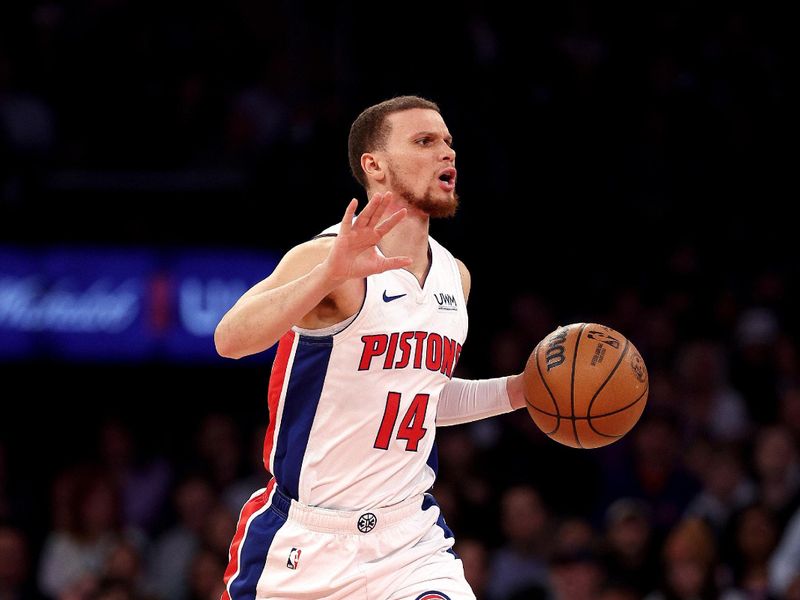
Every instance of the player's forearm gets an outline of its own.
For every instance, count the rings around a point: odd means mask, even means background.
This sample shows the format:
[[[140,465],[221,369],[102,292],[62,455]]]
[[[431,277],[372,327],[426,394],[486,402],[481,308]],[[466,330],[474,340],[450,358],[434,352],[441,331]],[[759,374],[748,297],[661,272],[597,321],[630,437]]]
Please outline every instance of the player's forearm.
[[[325,298],[336,286],[327,273],[323,265],[318,265],[305,275],[284,285],[244,297],[226,313],[216,328],[214,339],[217,351],[220,355],[229,358],[239,358],[266,350],[276,343],[291,327],[297,323]]]
[[[440,395],[437,409],[436,426],[447,426],[465,423],[506,413],[521,407],[519,395],[522,391],[520,375],[515,376],[480,380],[467,380],[455,378],[446,384]],[[524,394],[521,399],[524,405]]]

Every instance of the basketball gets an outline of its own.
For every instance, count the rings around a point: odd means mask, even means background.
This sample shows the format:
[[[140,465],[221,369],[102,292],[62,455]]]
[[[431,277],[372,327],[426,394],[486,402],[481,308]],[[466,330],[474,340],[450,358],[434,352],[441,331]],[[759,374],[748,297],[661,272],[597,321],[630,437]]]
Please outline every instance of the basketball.
[[[607,445],[619,439],[632,429],[644,411],[649,389],[647,369],[639,352],[625,336],[606,326],[594,323],[577,323],[558,328],[543,339],[531,353],[523,373],[523,380],[528,412],[538,428],[555,441],[576,448],[595,448]]]

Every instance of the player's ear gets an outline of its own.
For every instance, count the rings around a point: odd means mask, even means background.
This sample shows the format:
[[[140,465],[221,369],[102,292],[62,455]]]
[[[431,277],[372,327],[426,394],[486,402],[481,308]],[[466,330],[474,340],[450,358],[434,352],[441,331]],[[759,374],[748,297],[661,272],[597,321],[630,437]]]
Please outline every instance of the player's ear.
[[[381,182],[385,179],[386,174],[383,162],[377,154],[369,153],[364,153],[361,157],[361,166],[367,177],[375,181]]]

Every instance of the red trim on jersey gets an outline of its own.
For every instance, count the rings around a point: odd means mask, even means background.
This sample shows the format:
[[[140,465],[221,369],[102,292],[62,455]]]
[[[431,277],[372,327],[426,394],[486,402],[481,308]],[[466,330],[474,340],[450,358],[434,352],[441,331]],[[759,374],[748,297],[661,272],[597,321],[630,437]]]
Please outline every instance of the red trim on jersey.
[[[269,463],[276,436],[275,426],[280,398],[284,385],[286,373],[292,348],[294,343],[295,333],[290,330],[280,340],[273,364],[268,387],[268,406],[270,419],[265,437],[263,453],[263,462],[266,469],[272,474],[273,465]]]
[[[226,587],[221,596],[221,600],[231,600],[227,587],[228,583],[238,570],[239,566],[239,549],[244,539],[247,524],[252,515],[264,507],[270,496],[276,480],[271,479],[263,493],[250,499],[243,507],[240,515],[235,534],[232,540],[229,552],[229,562],[225,572],[223,581]]]

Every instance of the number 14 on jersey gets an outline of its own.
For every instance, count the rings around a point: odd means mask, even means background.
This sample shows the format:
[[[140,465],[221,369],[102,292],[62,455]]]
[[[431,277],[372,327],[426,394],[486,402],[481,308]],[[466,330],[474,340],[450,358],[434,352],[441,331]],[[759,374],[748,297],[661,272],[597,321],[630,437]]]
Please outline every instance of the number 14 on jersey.
[[[397,439],[406,440],[405,450],[416,452],[420,441],[425,434],[427,430],[423,425],[430,395],[420,393],[415,396],[401,421],[396,435]],[[373,448],[387,450],[392,437],[399,412],[401,398],[401,394],[397,392],[389,392],[382,421]]]

